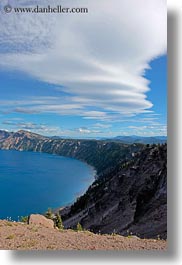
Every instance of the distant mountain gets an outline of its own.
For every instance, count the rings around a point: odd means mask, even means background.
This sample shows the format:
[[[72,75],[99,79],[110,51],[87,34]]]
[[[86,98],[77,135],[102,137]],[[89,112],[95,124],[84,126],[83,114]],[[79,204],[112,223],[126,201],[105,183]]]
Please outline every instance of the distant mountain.
[[[64,137],[60,136],[51,136],[48,138],[55,140],[60,139],[64,139],[66,137],[62,136]]]
[[[152,144],[162,144],[167,142],[167,136],[160,136],[146,137],[133,135],[131,136],[117,136],[113,138],[108,139],[104,139],[107,140],[120,141],[124,143],[130,144],[135,143]]]

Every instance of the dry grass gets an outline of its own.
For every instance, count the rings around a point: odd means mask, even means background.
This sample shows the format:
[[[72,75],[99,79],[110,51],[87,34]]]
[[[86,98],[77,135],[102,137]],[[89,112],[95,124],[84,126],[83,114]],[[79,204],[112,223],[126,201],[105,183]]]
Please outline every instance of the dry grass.
[[[30,250],[145,250],[166,250],[167,242],[163,240],[146,239],[132,238],[123,237],[116,234],[112,235],[100,235],[94,234],[88,231],[76,232],[72,230],[61,230],[61,232],[56,229],[47,228],[34,225],[29,225],[21,223],[16,223],[5,221],[0,220],[0,249]]]

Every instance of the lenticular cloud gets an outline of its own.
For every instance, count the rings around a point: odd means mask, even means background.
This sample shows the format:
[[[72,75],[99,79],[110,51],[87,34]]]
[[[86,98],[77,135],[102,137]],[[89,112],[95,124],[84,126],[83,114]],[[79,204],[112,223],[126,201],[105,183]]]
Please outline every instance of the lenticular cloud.
[[[63,103],[61,97],[58,103],[72,106],[76,105],[78,109],[82,109],[77,114],[90,118],[99,118],[94,113],[104,113],[101,118],[112,119],[124,116],[130,116],[150,111],[152,104],[147,98],[146,94],[149,89],[148,87],[149,83],[144,76],[144,72],[149,66],[150,61],[166,52],[166,1],[160,0],[116,0],[108,1],[102,0],[98,1],[94,0],[90,1],[71,1],[61,1],[61,6],[70,7],[87,7],[89,11],[87,14],[13,14],[2,14],[0,17],[0,67],[5,67],[23,71],[43,81],[58,85],[59,89],[67,92],[67,96]],[[50,1],[26,1],[26,6],[34,6],[38,4],[45,7]],[[25,1],[18,1],[18,6],[25,6]],[[51,1],[52,6],[56,6],[60,1]],[[12,5],[17,6],[17,1],[12,1]],[[45,111],[42,105],[40,110]],[[1,8],[4,3],[7,1],[2,1]],[[68,113],[71,111],[67,108]],[[66,107],[64,112],[66,115]],[[55,112],[58,112],[55,107]]]

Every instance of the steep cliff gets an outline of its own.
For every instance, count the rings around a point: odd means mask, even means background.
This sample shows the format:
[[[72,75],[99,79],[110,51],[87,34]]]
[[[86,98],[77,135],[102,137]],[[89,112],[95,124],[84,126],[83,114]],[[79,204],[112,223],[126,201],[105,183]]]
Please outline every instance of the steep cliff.
[[[111,233],[115,232],[124,235],[132,233],[141,237],[150,238],[155,238],[159,237],[166,239],[167,235],[167,180],[166,157],[167,145],[156,146],[154,145],[146,147],[141,151],[131,160],[117,166],[113,171],[108,174],[105,174],[102,178],[95,181],[85,194],[81,197],[71,206],[61,211],[65,227],[74,227],[79,221],[85,229],[90,229],[95,232],[107,233]]]

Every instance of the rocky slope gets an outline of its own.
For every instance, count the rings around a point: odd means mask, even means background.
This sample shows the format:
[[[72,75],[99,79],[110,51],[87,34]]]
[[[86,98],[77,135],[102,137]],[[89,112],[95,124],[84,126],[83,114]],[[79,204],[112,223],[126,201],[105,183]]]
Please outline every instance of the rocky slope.
[[[85,229],[89,229],[94,232],[109,233],[115,232],[124,235],[132,233],[144,238],[156,238],[158,237],[166,239],[167,235],[167,180],[166,159],[167,145],[156,146],[155,145],[146,147],[141,151],[131,160],[117,166],[113,171],[108,174],[106,174],[100,179],[96,180],[93,184],[83,196],[79,198],[75,204],[61,211],[62,218],[63,218],[65,227],[74,227],[79,221]]]
[[[71,230],[62,230],[60,231],[52,228],[48,228],[44,226],[35,224],[28,224],[18,223],[9,222],[4,220],[0,220],[0,249],[21,250],[167,250],[167,242],[162,240],[153,240],[141,239],[133,237],[129,238],[116,235],[102,235],[94,234],[88,231],[82,232],[78,232]]]
[[[7,138],[13,134],[13,133],[1,130],[0,131],[0,141],[7,139]]]

